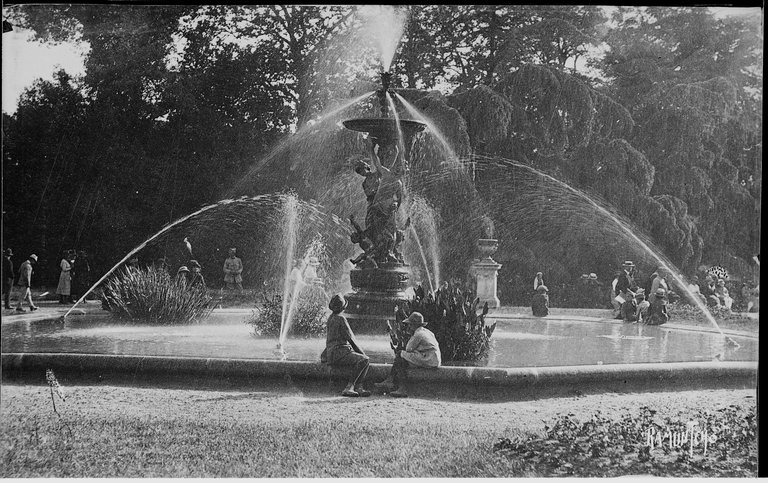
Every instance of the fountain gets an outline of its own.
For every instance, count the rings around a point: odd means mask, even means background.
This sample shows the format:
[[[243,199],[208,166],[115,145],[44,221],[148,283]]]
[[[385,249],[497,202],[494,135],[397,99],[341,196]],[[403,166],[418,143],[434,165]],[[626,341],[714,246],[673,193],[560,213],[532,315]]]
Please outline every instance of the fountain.
[[[3,328],[2,351],[6,354],[62,352],[150,357],[221,358],[236,357],[263,365],[263,359],[288,361],[277,363],[282,371],[316,362],[325,340],[320,337],[287,339],[303,282],[315,279],[319,261],[296,240],[309,239],[301,230],[328,235],[331,219],[336,241],[333,262],[338,275],[347,245],[347,225],[336,216],[346,216],[350,207],[337,201],[360,190],[350,172],[330,188],[334,194],[350,188],[335,198],[316,197],[337,213],[313,208],[311,216],[301,217],[298,210],[307,203],[297,196],[260,195],[255,197],[222,200],[172,222],[129,253],[90,288],[89,292],[137,252],[182,224],[218,212],[216,220],[224,220],[224,210],[253,207],[236,219],[244,231],[285,232],[285,237],[274,244],[285,252],[285,260],[275,256],[278,270],[268,270],[273,279],[285,281],[278,351],[274,351],[275,339],[253,337],[240,319],[251,311],[215,311],[211,318],[195,325],[162,327],[105,323],[97,317],[70,318],[62,324],[10,324]],[[368,207],[363,227],[350,217],[355,230],[350,238],[365,251],[354,259],[347,296],[349,305],[345,313],[355,332],[383,332],[395,306],[407,299],[411,271],[399,248],[408,234],[412,235],[409,256],[415,263],[419,255],[426,270],[426,280],[433,289],[439,287],[438,255],[451,256],[444,244],[438,252],[436,220],[430,225],[419,219],[427,210],[428,195],[421,192],[428,182],[437,186],[462,166],[446,139],[428,117],[390,88],[392,75],[389,69],[394,51],[382,59],[381,88],[375,92],[380,116],[348,119],[342,123],[346,129],[367,136],[372,146],[371,162],[386,168],[387,180],[382,171],[369,182],[368,172],[360,163]],[[500,320],[490,360],[477,363],[495,368],[647,363],[709,361],[715,353],[730,361],[751,361],[757,357],[757,338],[739,337],[745,348],[738,352],[729,345],[715,322],[719,335],[695,331],[677,331],[662,327],[638,327],[597,320],[584,324],[570,314],[536,321],[524,315],[513,314]],[[424,174],[424,184],[412,183],[413,196],[405,192],[414,145],[421,132],[429,132],[451,163],[441,163],[442,172]],[[481,254],[473,270],[478,279],[478,295],[497,307],[496,274],[500,266],[491,257],[498,246],[497,235],[488,230],[477,243]],[[313,131],[332,125],[333,116],[370,95],[371,91],[347,102],[301,129],[252,167],[254,173],[289,148],[300,151]],[[373,362],[391,362],[392,354],[388,338],[364,334],[358,338]],[[530,167],[520,165],[583,200],[591,214],[611,215],[585,194]],[[309,267],[300,280],[292,275],[294,261],[303,253]],[[279,213],[254,230],[254,221],[264,207]],[[614,220],[642,249],[655,253],[629,228]],[[399,119],[394,100],[404,107],[411,119]],[[442,237],[461,238],[462,225]],[[222,227],[210,226],[210,235],[218,237]],[[509,231],[497,230],[503,239],[511,239]],[[327,277],[329,288],[334,291],[333,277]],[[468,212],[460,223],[478,214]],[[518,167],[512,161],[500,167]],[[287,341],[290,351],[282,350]]]
[[[408,287],[409,271],[399,249],[410,221],[398,225],[397,215],[405,198],[402,179],[407,173],[409,156],[417,134],[425,129],[426,124],[419,121],[399,119],[393,108],[394,119],[389,116],[391,72],[380,73],[382,88],[376,92],[382,117],[353,119],[342,122],[347,129],[367,134],[371,142],[371,157],[374,164],[375,173],[359,161],[356,171],[365,177],[363,186],[368,202],[364,229],[351,219],[356,231],[351,237],[352,243],[358,243],[365,253],[353,260],[355,267],[349,274],[353,291],[346,296],[349,303],[346,313],[351,327],[357,332],[385,331],[387,319],[392,317],[394,307],[408,299],[405,291]]]

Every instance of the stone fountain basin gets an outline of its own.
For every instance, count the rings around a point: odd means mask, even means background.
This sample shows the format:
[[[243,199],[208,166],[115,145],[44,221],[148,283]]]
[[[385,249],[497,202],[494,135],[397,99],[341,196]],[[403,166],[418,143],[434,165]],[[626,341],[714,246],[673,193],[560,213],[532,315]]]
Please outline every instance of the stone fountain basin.
[[[508,318],[498,320],[489,359],[472,364],[476,366],[499,368],[628,364],[711,361],[717,356],[722,361],[758,361],[758,342],[756,337],[732,336],[741,345],[736,349],[726,346],[723,337],[713,332],[672,330],[666,328],[609,322],[590,322],[556,319]],[[103,316],[70,317],[64,322],[45,320],[4,324],[2,334],[2,353],[73,353],[136,356],[230,358],[262,360],[281,360],[281,355],[276,350],[276,338],[253,337],[251,327],[243,322],[252,314],[251,310],[216,311],[209,319],[200,324],[169,326],[130,325],[116,323]],[[284,346],[289,361],[317,362],[325,343],[325,338],[300,339],[289,337]],[[393,355],[387,334],[357,335],[360,345],[374,363],[391,363]]]

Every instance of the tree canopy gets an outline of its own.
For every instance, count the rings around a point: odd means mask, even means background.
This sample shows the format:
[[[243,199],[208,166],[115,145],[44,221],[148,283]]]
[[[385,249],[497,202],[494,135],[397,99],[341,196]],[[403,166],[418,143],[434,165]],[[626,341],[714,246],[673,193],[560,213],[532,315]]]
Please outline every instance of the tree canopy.
[[[556,180],[592,197],[656,244],[670,260],[691,274],[699,265],[748,261],[759,252],[762,136],[762,29],[759,17],[716,17],[705,7],[602,8],[590,6],[422,5],[399,7],[408,20],[398,41],[393,66],[397,91],[433,123],[445,139],[422,134],[413,152],[413,196],[435,213],[448,274],[461,275],[485,214],[495,220],[502,243],[498,257],[524,270],[549,265],[564,278],[601,269],[606,275],[622,256],[621,244],[591,253],[573,254],[573,247],[593,243],[595,238],[566,217],[525,208],[556,196],[575,202]],[[42,255],[42,266],[56,267],[61,249],[86,248],[102,272],[163,225],[232,193],[253,195],[293,190],[306,199],[337,207],[340,218],[356,210],[358,181],[350,169],[350,157],[364,151],[363,139],[336,124],[345,117],[377,115],[371,97],[339,111],[347,100],[376,89],[380,65],[372,32],[379,32],[362,6],[228,6],[30,5],[4,8],[4,16],[16,26],[31,29],[39,42],[83,41],[91,47],[81,79],[59,70],[52,81],[37,81],[24,92],[13,115],[3,115],[4,199],[3,244]],[[461,169],[448,174],[445,159],[454,155]]]

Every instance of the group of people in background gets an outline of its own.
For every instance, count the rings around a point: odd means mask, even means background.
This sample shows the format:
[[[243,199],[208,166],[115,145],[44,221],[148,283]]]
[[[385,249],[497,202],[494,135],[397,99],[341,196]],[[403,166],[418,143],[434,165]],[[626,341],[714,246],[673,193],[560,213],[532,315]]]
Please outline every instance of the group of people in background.
[[[25,312],[22,302],[27,301],[31,311],[39,310],[32,300],[31,287],[31,279],[33,271],[33,266],[37,263],[38,259],[37,255],[32,254],[19,266],[18,275],[18,280],[16,284],[19,288],[18,293],[18,300],[15,309],[16,312]],[[12,249],[8,248],[4,250],[3,277],[4,305],[5,309],[13,310],[11,303],[14,281],[16,278],[13,261],[12,262],[13,253]]]
[[[663,267],[656,269],[645,281],[644,285],[640,285],[635,264],[629,260],[623,263],[621,270],[616,273],[610,288],[610,303],[613,309],[613,317],[628,322],[642,323],[652,325],[661,325],[670,320],[666,305],[684,297],[690,301],[690,294],[680,294],[675,291],[668,280],[670,273]],[[688,287],[689,291],[710,307],[731,312],[734,301],[729,292],[724,279],[708,273],[700,286],[698,276],[693,276]],[[577,306],[588,308],[601,308],[606,306],[602,286],[595,273],[581,275],[580,284],[584,301]],[[541,317],[549,314],[549,290],[544,283],[542,272],[538,272],[534,278],[531,305],[533,315]],[[753,311],[758,307],[759,286],[752,288],[745,281],[741,286],[742,310]]]

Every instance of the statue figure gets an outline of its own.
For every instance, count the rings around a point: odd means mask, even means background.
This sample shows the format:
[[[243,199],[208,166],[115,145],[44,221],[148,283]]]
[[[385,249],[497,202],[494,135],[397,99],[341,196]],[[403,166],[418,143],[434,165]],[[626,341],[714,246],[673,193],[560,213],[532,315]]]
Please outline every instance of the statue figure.
[[[359,243],[366,255],[356,263],[363,260],[372,258],[379,262],[399,262],[394,252],[397,241],[396,213],[402,203],[403,195],[403,183],[393,171],[400,158],[398,149],[395,145],[392,151],[394,155],[391,168],[383,166],[377,153],[381,146],[371,143],[370,154],[373,168],[362,160],[358,161],[355,167],[356,173],[365,177],[363,188],[368,203],[365,223],[367,227],[363,230],[353,222],[357,232],[354,236],[353,243]]]
[[[375,252],[375,247],[373,243],[367,235],[366,231],[361,228],[359,224],[355,220],[354,215],[350,215],[349,220],[356,231],[350,236],[351,242],[359,245],[363,252],[355,258],[350,260],[350,262],[356,265],[361,264],[361,262],[365,262],[364,267],[362,264],[360,268],[378,268],[373,256]]]

